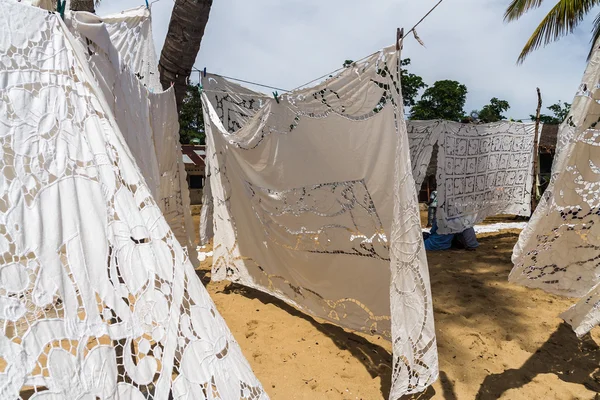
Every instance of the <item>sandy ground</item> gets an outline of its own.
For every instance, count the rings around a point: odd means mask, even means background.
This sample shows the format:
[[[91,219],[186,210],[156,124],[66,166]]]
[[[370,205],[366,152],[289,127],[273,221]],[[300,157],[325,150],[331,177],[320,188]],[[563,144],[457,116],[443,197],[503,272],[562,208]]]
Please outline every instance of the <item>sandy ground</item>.
[[[510,256],[518,235],[518,230],[479,235],[481,247],[475,252],[453,251],[428,254],[433,296],[440,365],[440,379],[428,390],[413,399],[596,399],[600,398],[600,332],[598,327],[580,341],[558,316],[574,301],[545,293],[509,284],[507,278],[512,266]],[[256,374],[272,399],[382,399],[388,396],[391,377],[391,344],[380,338],[353,333],[306,315],[280,301],[260,292],[227,282],[209,283],[210,257],[202,265],[198,272]]]

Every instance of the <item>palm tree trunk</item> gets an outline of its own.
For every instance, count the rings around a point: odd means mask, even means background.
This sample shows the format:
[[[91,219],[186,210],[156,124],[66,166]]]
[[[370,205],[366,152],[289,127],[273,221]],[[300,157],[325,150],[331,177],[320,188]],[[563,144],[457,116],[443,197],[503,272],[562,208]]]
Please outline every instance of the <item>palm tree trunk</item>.
[[[185,96],[188,79],[191,73],[196,58],[209,16],[212,0],[175,0],[167,35],[163,47],[159,63],[159,69],[161,84],[166,91],[174,83],[177,106],[178,111]]]
[[[73,11],[85,11],[93,13],[95,13],[95,8],[94,6],[95,0],[71,0],[70,5],[70,9]]]

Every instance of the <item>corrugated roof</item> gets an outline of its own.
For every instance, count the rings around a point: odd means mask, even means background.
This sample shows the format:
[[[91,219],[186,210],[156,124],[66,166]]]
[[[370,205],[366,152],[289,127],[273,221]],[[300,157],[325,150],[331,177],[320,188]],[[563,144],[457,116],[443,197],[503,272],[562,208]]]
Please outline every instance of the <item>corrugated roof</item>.
[[[192,164],[197,167],[205,167],[205,158],[206,150],[205,145],[182,145],[182,150],[184,163],[188,164]]]

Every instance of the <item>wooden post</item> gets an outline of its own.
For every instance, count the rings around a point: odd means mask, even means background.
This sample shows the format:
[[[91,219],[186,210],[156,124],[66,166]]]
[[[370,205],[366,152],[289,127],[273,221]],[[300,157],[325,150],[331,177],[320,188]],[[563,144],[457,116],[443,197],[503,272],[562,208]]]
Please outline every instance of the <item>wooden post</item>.
[[[404,29],[398,28],[397,27],[396,38],[396,50],[398,51],[401,49],[400,45],[400,41],[403,37],[404,33]]]
[[[533,182],[531,194],[531,212],[533,213],[537,205],[537,195],[538,173],[538,163],[539,153],[538,140],[539,134],[540,118],[542,103],[542,99],[540,89],[536,88],[537,92],[538,102],[535,125],[534,143],[533,174]]]

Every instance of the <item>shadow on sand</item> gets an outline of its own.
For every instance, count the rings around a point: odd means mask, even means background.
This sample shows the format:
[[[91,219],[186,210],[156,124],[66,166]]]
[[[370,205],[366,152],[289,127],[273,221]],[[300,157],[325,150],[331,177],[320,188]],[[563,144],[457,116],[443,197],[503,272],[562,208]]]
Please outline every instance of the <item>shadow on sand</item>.
[[[370,342],[361,336],[347,331],[340,327],[326,322],[321,323],[317,321],[309,315],[302,312],[282,301],[263,292],[233,283],[229,283],[222,291],[225,294],[235,293],[242,295],[250,299],[256,299],[260,301],[264,304],[271,304],[294,316],[302,319],[308,322],[320,332],[328,336],[335,344],[339,349],[350,351],[352,355],[362,363],[373,378],[379,376],[381,379],[381,391],[383,398],[387,399],[390,391],[392,370],[392,356],[386,349]]]
[[[479,390],[476,399],[481,400],[488,400],[497,399],[508,390],[521,387],[532,381],[537,375],[551,373],[566,382],[585,385],[589,389],[600,393],[600,348],[588,334],[579,340],[568,324],[563,323],[558,328],[540,348],[518,369],[510,369],[498,374],[493,374],[486,377]]]

